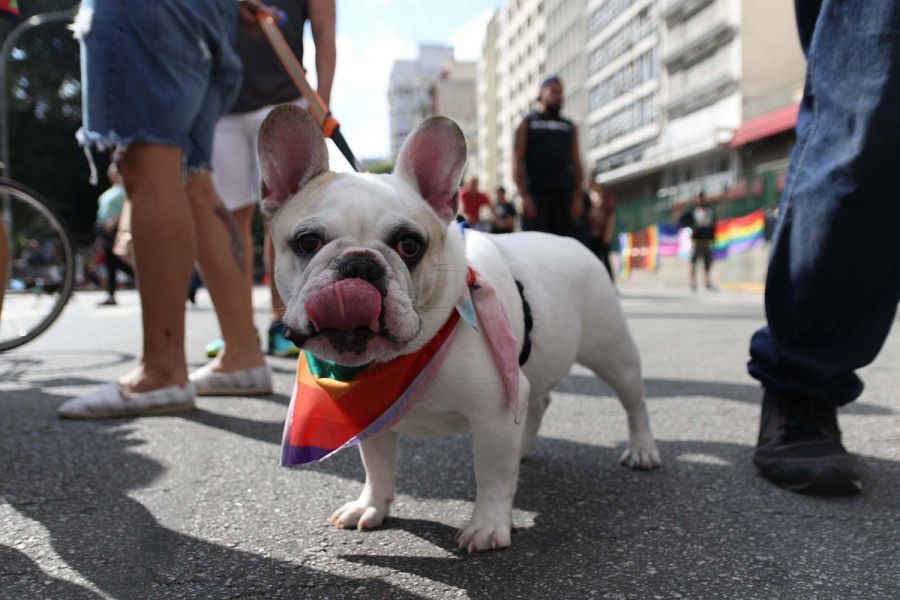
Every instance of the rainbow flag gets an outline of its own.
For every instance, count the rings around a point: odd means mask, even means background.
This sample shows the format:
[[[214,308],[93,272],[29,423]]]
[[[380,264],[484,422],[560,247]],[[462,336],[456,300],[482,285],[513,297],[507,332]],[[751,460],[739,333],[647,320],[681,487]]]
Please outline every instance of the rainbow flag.
[[[449,342],[461,315],[455,309],[438,334],[419,351],[398,358],[385,365],[374,365],[354,374],[346,381],[340,379],[325,365],[320,364],[306,352],[301,353],[297,375],[286,422],[282,447],[281,466],[294,466],[320,460],[349,445],[354,444],[392,426],[416,400],[430,376],[442,362],[449,348]]]
[[[630,277],[631,271],[631,262],[630,258],[633,247],[632,244],[632,234],[626,233],[619,233],[619,241],[621,262],[620,269],[620,276],[626,279]]]
[[[657,225],[651,225],[641,231],[633,233],[623,233],[619,235],[621,259],[622,264],[620,270],[622,277],[626,278],[630,276],[632,270],[637,269],[653,271],[657,270],[659,265],[660,245],[659,229]]]
[[[680,228],[676,225],[658,225],[659,256],[670,256],[677,255],[679,250],[679,240]]]
[[[719,222],[716,227],[716,235],[713,247],[714,258],[719,261],[730,255],[742,253],[763,245],[765,241],[765,211],[761,209],[743,216]]]

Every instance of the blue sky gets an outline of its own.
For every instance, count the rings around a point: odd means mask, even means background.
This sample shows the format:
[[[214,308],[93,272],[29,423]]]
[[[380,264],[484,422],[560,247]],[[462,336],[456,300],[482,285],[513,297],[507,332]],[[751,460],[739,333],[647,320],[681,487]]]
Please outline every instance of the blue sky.
[[[493,11],[502,4],[502,0],[455,0],[451,3],[425,0],[337,0],[337,46],[338,52],[336,76],[332,97],[332,111],[341,123],[341,130],[358,158],[389,158],[388,106],[386,97],[389,73],[394,60],[416,58],[418,43],[443,43],[453,46],[457,60],[476,60],[479,54],[485,26]],[[333,151],[332,168],[343,169],[346,164]],[[310,51],[304,62],[306,67],[314,72],[314,56]]]

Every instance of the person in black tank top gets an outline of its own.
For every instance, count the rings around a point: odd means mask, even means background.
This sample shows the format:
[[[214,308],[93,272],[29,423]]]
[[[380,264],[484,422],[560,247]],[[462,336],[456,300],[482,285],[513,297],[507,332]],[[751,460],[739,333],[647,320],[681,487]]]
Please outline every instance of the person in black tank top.
[[[513,170],[515,182],[523,202],[523,229],[563,235],[575,235],[575,222],[584,210],[581,199],[583,174],[578,150],[577,127],[569,120],[560,115],[563,99],[563,85],[557,76],[550,76],[542,82],[538,99],[538,110],[530,112],[520,124],[516,133]]]

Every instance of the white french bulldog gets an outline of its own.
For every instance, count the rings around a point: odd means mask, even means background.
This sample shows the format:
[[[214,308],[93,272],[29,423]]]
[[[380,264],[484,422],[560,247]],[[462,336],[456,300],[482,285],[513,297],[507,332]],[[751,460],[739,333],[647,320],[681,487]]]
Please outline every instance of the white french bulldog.
[[[384,363],[422,348],[446,322],[466,288],[467,266],[473,267],[497,291],[521,350],[525,338],[524,309],[515,281],[521,282],[533,319],[531,356],[518,371],[520,404],[525,418],[514,419],[504,399],[504,387],[488,342],[481,331],[458,324],[448,354],[420,400],[393,428],[364,441],[359,445],[367,478],[360,498],[337,509],[329,519],[334,526],[368,529],[382,525],[394,497],[398,433],[426,437],[472,431],[477,490],[473,515],[457,535],[458,545],[470,552],[507,547],[511,542],[511,515],[520,461],[538,430],[552,390],[576,362],[586,365],[615,390],[628,415],[629,443],[620,461],[631,468],[650,469],[661,465],[644,400],[639,356],[609,277],[600,261],[575,240],[539,233],[488,235],[472,232],[461,235],[454,221],[459,202],[459,182],[467,158],[464,136],[454,121],[436,116],[425,121],[405,140],[392,175],[330,173],[324,138],[307,111],[289,104],[275,108],[261,126],[258,147],[262,181],[262,206],[276,250],[275,278],[287,308],[283,321],[297,344],[317,357],[348,366]],[[344,300],[322,301],[323,289],[347,277],[361,279]]]

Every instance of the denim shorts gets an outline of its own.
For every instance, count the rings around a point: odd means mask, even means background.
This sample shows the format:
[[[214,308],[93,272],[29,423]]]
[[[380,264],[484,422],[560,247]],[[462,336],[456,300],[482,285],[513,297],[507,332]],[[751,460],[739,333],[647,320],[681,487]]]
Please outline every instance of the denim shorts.
[[[183,148],[187,170],[209,168],[215,123],[234,101],[241,83],[241,62],[233,47],[238,21],[237,1],[230,0],[83,0],[73,28],[81,47],[83,111],[83,124],[77,135],[79,142],[87,148],[117,148],[119,152],[133,142],[147,142]]]

